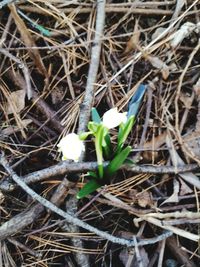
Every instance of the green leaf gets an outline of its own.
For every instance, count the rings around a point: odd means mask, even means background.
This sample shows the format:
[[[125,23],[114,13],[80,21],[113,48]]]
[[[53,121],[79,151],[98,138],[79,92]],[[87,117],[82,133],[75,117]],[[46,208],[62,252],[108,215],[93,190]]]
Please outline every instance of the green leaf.
[[[106,169],[106,174],[109,176],[113,175],[121,166],[127,158],[131,150],[131,148],[132,147],[128,146],[125,148],[117,155],[115,157],[109,164]]]
[[[121,123],[119,127],[118,136],[118,141],[121,140],[124,128],[124,123]]]
[[[94,134],[96,134],[97,131],[99,127],[99,124],[98,124],[94,122],[89,121],[91,122],[88,123],[88,127],[89,131],[90,131]]]
[[[78,192],[77,197],[79,199],[80,199],[90,194],[95,191],[97,191],[95,190],[101,187],[101,185],[97,183],[97,181],[93,179],[93,180],[90,181],[84,185],[82,189]]]
[[[87,176],[90,176],[97,179],[98,177],[99,176],[95,173],[97,172],[89,171],[87,174]]]
[[[93,122],[98,123],[98,124],[101,123],[101,119],[98,112],[96,108],[92,108],[91,112],[92,114],[92,118]]]
[[[102,179],[104,174],[104,169],[102,164],[98,164],[99,178]]]
[[[121,151],[120,150],[123,146],[133,126],[135,121],[135,117],[133,116],[131,116],[128,120],[123,126],[122,129],[120,126],[120,131],[118,135],[118,139],[117,152]]]
[[[103,130],[102,142],[102,146],[105,147],[109,145],[109,140],[108,129],[106,127],[102,126]]]
[[[91,133],[92,135],[92,132],[83,132],[79,134],[79,136],[80,140],[84,141]]]
[[[98,129],[95,136],[95,145],[97,160],[99,173],[99,177],[102,178],[103,178],[103,150],[102,146],[104,139],[104,127],[101,125],[99,125]]]
[[[104,138],[105,145],[103,147],[103,153],[105,157],[103,157],[107,160],[111,159],[111,158],[113,154],[113,152],[111,142],[110,135],[108,134],[106,134]]]

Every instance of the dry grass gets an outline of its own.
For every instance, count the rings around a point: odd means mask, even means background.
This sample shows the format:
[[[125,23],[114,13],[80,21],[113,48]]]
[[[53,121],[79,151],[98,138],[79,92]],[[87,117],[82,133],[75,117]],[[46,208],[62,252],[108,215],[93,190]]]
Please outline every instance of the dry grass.
[[[126,111],[130,99],[140,84],[146,84],[150,93],[146,93],[139,111],[136,123],[128,140],[133,149],[131,157],[139,164],[148,164],[155,166],[171,165],[177,167],[200,162],[200,131],[199,122],[200,110],[199,61],[200,3],[196,0],[183,5],[183,1],[107,1],[105,11],[106,17],[99,65],[96,82],[94,86],[94,105],[102,115],[109,108],[117,106],[119,110]],[[0,146],[11,166],[21,176],[49,167],[60,161],[56,146],[59,138],[67,133],[77,131],[81,105],[84,99],[95,32],[96,10],[95,1],[33,1],[29,0],[3,7],[0,11],[0,111],[1,118]],[[165,241],[160,241],[153,245],[135,247],[133,260],[142,262],[136,266],[164,266],[169,259],[173,259],[180,266],[198,266],[199,258],[199,225],[200,221],[199,194],[200,186],[198,169],[192,172],[177,174],[134,173],[123,169],[99,192],[78,203],[78,218],[101,230],[123,238],[130,238],[137,234],[137,241],[144,238],[153,238],[162,233],[162,229],[173,231],[174,235]],[[14,190],[0,192],[0,215],[1,221],[0,236],[4,236],[0,244],[0,266],[76,266],[73,254],[80,251],[88,255],[92,266],[131,266],[132,252],[125,247],[115,245],[89,232],[69,233],[62,228],[63,222],[60,217],[41,206],[36,217],[30,210],[34,208],[35,202],[22,190],[16,186]],[[63,179],[63,175],[47,179],[43,182],[36,182],[30,187],[44,198],[54,201],[52,197]],[[82,179],[77,183],[71,183],[55,202],[61,209],[65,210],[65,204],[85,182],[84,175],[80,174]],[[2,226],[17,216],[22,220],[27,212],[31,212],[22,226],[11,231],[6,236],[6,230]],[[96,161],[94,149],[88,140],[88,149],[85,161]],[[84,247],[79,248],[72,245],[70,240],[77,237],[83,240]],[[21,15],[19,10],[38,25],[44,27],[42,32]],[[10,181],[3,167],[0,172],[0,181]],[[116,131],[113,130],[113,144],[116,139]],[[181,32],[183,24],[188,28]]]

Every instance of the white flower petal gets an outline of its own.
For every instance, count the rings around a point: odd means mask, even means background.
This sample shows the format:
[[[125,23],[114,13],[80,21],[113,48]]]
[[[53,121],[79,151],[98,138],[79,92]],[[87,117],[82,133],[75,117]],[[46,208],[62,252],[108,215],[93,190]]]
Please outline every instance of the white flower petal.
[[[58,147],[58,151],[62,152],[63,155],[62,158],[64,160],[70,159],[75,161],[78,162],[82,152],[85,151],[85,147],[83,141],[80,140],[78,135],[74,133],[70,133],[60,140],[59,144],[57,145]]]
[[[109,129],[114,128],[118,126],[122,123],[125,123],[127,120],[127,115],[126,117],[127,112],[121,113],[120,114],[117,110],[117,108],[113,108],[104,113],[103,118],[103,125]]]

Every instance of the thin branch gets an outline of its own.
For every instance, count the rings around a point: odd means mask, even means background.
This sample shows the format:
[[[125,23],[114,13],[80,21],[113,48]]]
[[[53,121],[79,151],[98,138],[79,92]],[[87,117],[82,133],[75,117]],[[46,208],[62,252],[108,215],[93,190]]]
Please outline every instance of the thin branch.
[[[120,6],[107,6],[105,9],[105,13],[109,14],[111,13],[115,14],[116,13],[125,13],[129,12],[131,14],[136,14],[146,16],[152,15],[157,16],[165,15],[168,16],[172,15],[175,12],[172,10],[166,10],[159,8],[132,8],[128,6],[118,7]],[[48,10],[40,9],[36,8],[36,7],[24,5],[20,5],[20,9],[25,11],[28,12],[33,12],[39,14],[47,14]],[[92,11],[92,7],[81,7],[83,8],[79,9],[79,14],[86,14],[91,12]],[[60,11],[61,12],[68,14],[74,11],[74,8],[61,8]],[[187,15],[192,15],[196,13],[196,11],[194,10],[192,11],[188,11]],[[143,1],[142,4],[145,4]]]
[[[64,175],[68,173],[83,173],[89,171],[93,171],[97,169],[97,162],[83,162],[78,163],[63,161],[55,165],[38,171],[33,172],[24,176],[23,177],[24,182],[28,184],[37,182],[48,179],[60,175]],[[136,165],[122,165],[121,169],[136,173],[148,173],[159,174],[157,173],[166,174],[170,173],[175,174],[196,170],[200,167],[196,164],[189,164],[182,166],[177,166],[176,168],[173,166],[167,166],[161,165],[157,166],[147,165]],[[13,191],[16,186],[11,182],[5,180],[0,183],[0,189],[3,191]],[[104,167],[106,167],[109,162],[104,162]]]
[[[105,19],[105,0],[99,0],[97,4],[97,13],[96,24],[95,35],[93,44],[91,52],[91,64],[90,64],[88,76],[84,100],[81,106],[82,106],[80,114],[78,132],[82,132],[86,131],[86,129],[89,119],[94,97],[94,86],[96,79],[99,66],[100,55],[101,49],[101,40],[103,36],[104,23]]]
[[[87,125],[90,118],[90,114],[93,103],[95,90],[94,85],[96,81],[97,74],[99,66],[101,47],[101,41],[103,34],[104,25],[105,19],[105,0],[97,0],[97,9],[95,33],[93,44],[91,51],[91,62],[89,68],[88,76],[85,93],[85,96],[80,108],[80,115],[79,119],[78,134],[87,130]],[[66,203],[66,208],[70,214],[75,215],[77,208],[78,201],[76,197],[72,196]],[[87,255],[80,252],[78,252],[74,255],[79,266],[89,266],[89,261]],[[72,232],[78,232],[79,230],[76,224],[68,224],[66,223],[63,227],[63,229]],[[83,247],[82,240],[78,238],[72,238],[72,242],[75,247]],[[80,160],[81,161],[84,159],[85,153],[82,153]]]
[[[1,9],[6,5],[16,2],[19,2],[19,0],[4,0],[0,2],[0,9]]]
[[[2,240],[11,236],[14,234],[15,234],[34,222],[35,221],[40,217],[41,213],[45,210],[42,204],[37,203],[37,204],[30,208],[30,209],[20,213],[9,220],[0,226],[0,240]]]
[[[121,238],[116,237],[112,235],[102,231],[86,223],[79,219],[72,216],[66,212],[65,212],[57,207],[49,201],[45,199],[32,190],[11,168],[3,155],[1,155],[0,160],[0,162],[5,169],[16,183],[29,195],[35,200],[37,201],[47,208],[64,218],[65,218],[68,223],[74,224],[98,235],[99,236],[112,242],[115,243],[122,245],[127,245],[125,246],[131,247],[135,245],[135,241],[127,239]],[[139,246],[143,245],[142,246],[156,243],[157,242],[166,238],[172,235],[172,234],[169,230],[158,237],[150,239],[139,240],[137,244]],[[2,227],[1,225],[0,230],[0,232]]]

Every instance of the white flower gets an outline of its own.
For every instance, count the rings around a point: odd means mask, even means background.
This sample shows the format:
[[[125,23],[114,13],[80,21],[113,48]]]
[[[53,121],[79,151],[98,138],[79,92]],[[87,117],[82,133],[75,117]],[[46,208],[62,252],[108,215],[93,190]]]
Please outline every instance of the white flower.
[[[127,112],[121,113],[120,114],[117,110],[117,108],[113,108],[104,113],[103,118],[103,125],[109,129],[114,128],[118,126],[122,123],[125,123],[127,120],[127,115],[126,117]]]
[[[70,133],[60,140],[59,144],[57,145],[59,149],[58,149],[60,153],[61,151],[63,155],[62,160],[66,160],[70,159],[76,161],[74,162],[78,162],[82,152],[85,151],[85,147],[83,141],[80,140],[78,135],[74,133]]]

